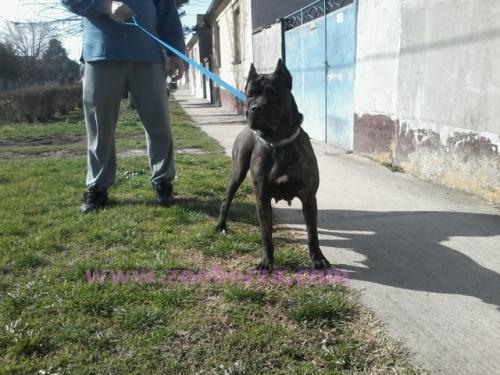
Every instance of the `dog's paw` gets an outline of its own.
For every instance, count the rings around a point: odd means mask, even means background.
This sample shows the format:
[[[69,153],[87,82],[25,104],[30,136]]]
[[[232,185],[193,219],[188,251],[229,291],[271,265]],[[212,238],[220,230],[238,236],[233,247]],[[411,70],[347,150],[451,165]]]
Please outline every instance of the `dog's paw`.
[[[273,262],[271,261],[261,261],[257,267],[256,268],[257,271],[267,271],[272,272],[273,270]]]
[[[330,268],[331,266],[327,259],[325,258],[318,260],[312,260],[312,265],[314,270],[322,270]]]
[[[226,223],[222,223],[224,224],[219,224],[215,227],[215,231],[219,233],[225,234],[227,232],[227,228]]]

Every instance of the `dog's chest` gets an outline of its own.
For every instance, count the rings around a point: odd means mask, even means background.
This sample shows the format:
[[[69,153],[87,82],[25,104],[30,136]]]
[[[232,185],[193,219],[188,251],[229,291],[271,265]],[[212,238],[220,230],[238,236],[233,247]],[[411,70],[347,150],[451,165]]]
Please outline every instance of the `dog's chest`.
[[[283,185],[289,183],[290,179],[290,177],[286,174],[283,175],[277,178],[272,182],[277,185]]]
[[[260,190],[266,192],[273,199],[290,201],[299,196],[303,192],[307,185],[307,181],[311,180],[310,174],[313,168],[304,161],[310,159],[302,152],[302,148],[299,143],[272,150],[265,148],[260,148],[256,151],[251,170],[253,182],[260,186]]]

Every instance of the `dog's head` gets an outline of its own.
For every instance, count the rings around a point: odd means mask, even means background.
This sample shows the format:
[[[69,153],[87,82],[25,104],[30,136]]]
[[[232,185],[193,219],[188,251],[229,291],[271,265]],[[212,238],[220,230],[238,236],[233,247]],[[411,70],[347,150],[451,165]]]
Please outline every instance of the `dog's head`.
[[[289,136],[302,124],[302,116],[299,112],[291,91],[292,89],[292,76],[281,59],[280,59],[273,74],[258,74],[253,64],[251,66],[246,86],[246,90],[248,110],[246,114],[248,119],[249,125],[252,130],[257,131],[263,136],[274,138],[285,138]]]

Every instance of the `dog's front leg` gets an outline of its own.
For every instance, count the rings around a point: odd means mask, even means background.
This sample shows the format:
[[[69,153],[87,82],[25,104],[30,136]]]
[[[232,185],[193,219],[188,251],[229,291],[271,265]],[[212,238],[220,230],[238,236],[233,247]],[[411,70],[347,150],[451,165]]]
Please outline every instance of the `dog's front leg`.
[[[308,245],[310,258],[314,269],[318,270],[328,268],[330,265],[328,261],[324,256],[320,248],[319,243],[317,227],[317,204],[316,197],[312,196],[301,199],[303,208],[303,214],[305,222],[307,228],[308,238]]]
[[[263,244],[261,263],[257,266],[257,270],[266,270],[271,272],[273,268],[274,258],[273,251],[274,253],[274,247],[272,239],[272,230],[273,232],[271,197],[267,196],[263,196],[257,193],[256,196],[256,200],[257,214],[260,226],[262,237],[262,246]]]

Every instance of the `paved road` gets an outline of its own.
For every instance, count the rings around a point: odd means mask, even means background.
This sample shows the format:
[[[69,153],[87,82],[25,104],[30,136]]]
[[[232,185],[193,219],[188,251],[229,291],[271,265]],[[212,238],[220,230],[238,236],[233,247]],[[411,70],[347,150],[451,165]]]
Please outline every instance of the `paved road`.
[[[352,287],[362,290],[362,302],[373,310],[384,323],[389,334],[401,340],[414,354],[414,363],[435,373],[456,374],[500,374],[500,211],[488,203],[462,193],[428,183],[406,174],[394,173],[374,162],[316,142],[314,146],[318,158],[321,180],[318,196],[320,242],[325,255],[336,267],[348,270]],[[225,114],[202,100],[193,98],[185,91],[179,90],[176,97],[195,121],[210,135],[219,141],[229,152],[235,137],[244,124],[244,119],[235,115]],[[299,203],[296,199],[290,208],[285,204],[277,204],[274,209],[276,221],[288,224],[304,236]]]

